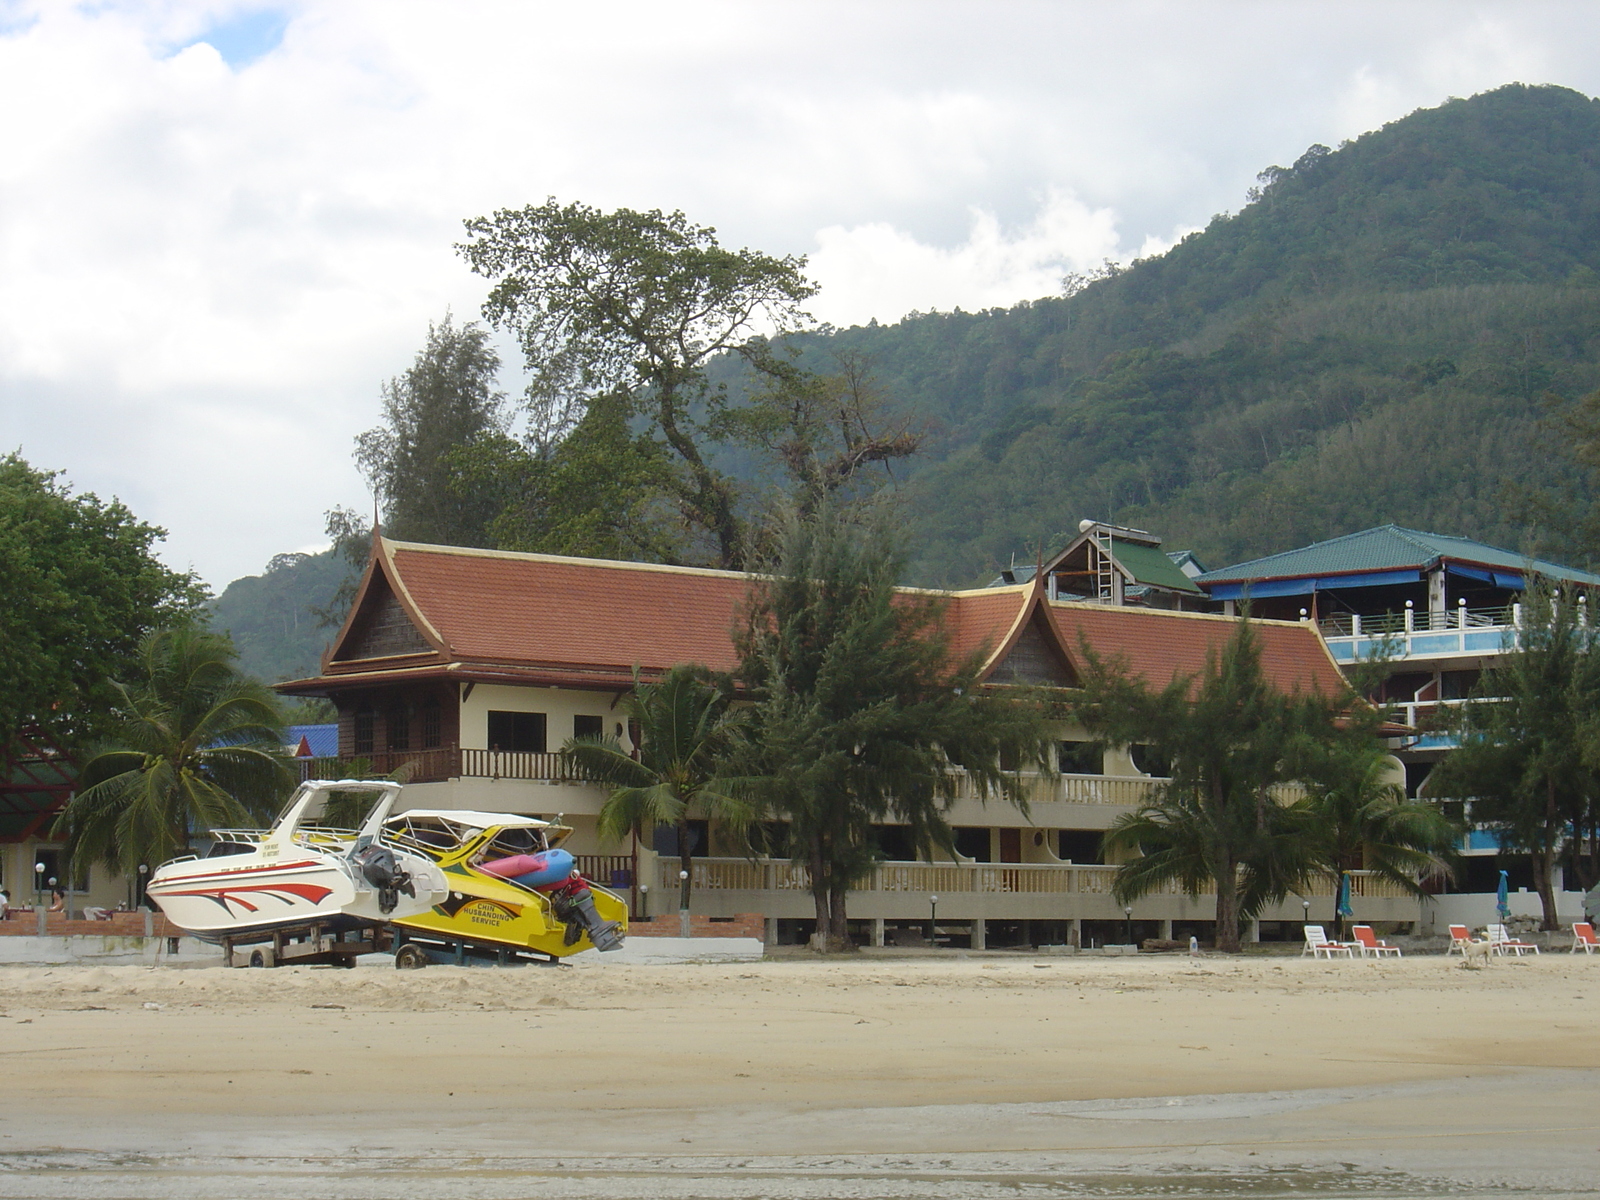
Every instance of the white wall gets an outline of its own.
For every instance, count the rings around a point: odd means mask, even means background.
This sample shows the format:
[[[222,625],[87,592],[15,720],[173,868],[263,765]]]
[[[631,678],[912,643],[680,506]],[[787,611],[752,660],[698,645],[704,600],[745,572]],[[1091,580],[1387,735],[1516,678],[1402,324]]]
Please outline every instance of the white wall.
[[[614,693],[582,691],[560,688],[478,684],[460,706],[460,743],[464,748],[488,749],[488,712],[496,711],[545,713],[547,718],[547,750],[555,752],[574,732],[573,719],[577,714],[602,717],[604,733],[620,736],[625,746],[631,748],[626,729],[626,715]]]

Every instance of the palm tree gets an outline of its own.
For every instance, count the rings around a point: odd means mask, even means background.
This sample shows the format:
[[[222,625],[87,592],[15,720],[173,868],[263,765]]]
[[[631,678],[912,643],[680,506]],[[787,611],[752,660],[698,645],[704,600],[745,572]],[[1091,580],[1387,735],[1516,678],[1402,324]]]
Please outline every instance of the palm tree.
[[[690,820],[697,815],[743,829],[754,816],[753,806],[722,789],[718,776],[738,718],[730,709],[727,694],[712,682],[708,671],[696,665],[678,665],[655,683],[637,684],[623,704],[639,731],[637,758],[629,754],[615,737],[589,736],[569,739],[562,751],[585,778],[612,788],[600,811],[597,825],[601,836],[619,840],[656,824],[676,827],[681,869],[680,912],[689,909],[691,859]]]
[[[1103,662],[1085,645],[1089,671],[1073,711],[1086,729],[1107,744],[1151,743],[1172,764],[1171,779],[1135,812],[1119,817],[1106,836],[1106,847],[1133,853],[1114,878],[1113,895],[1125,904],[1175,882],[1193,897],[1216,890],[1216,947],[1227,952],[1239,951],[1239,922],[1285,896],[1318,868],[1318,831],[1307,803],[1283,804],[1280,786],[1296,781],[1294,749],[1303,742],[1333,736],[1337,706],[1322,698],[1286,696],[1273,688],[1261,670],[1259,646],[1247,620],[1198,677],[1178,677],[1157,693],[1116,663]]]
[[[1337,882],[1348,870],[1367,869],[1423,900],[1429,898],[1419,879],[1454,868],[1461,829],[1432,804],[1405,800],[1403,788],[1385,778],[1389,766],[1388,753],[1360,728],[1351,728],[1345,737],[1325,747],[1304,773],[1308,789],[1308,804],[1320,832],[1322,872]]]
[[[66,838],[67,855],[75,870],[97,861],[122,874],[132,874],[140,864],[158,863],[186,851],[193,831],[246,824],[272,814],[293,780],[282,748],[282,724],[275,696],[262,684],[240,674],[234,664],[236,653],[228,637],[188,625],[153,631],[142,640],[138,653],[141,677],[136,684],[112,683],[120,698],[117,729],[84,763],[79,789],[55,823],[55,834]]]

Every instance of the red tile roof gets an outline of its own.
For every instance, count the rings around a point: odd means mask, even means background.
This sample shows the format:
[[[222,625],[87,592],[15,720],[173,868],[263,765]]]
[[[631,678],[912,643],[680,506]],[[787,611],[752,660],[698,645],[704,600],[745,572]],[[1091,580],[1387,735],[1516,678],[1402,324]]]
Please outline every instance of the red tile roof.
[[[1120,654],[1134,674],[1156,687],[1165,687],[1176,675],[1197,675],[1205,669],[1207,654],[1217,654],[1237,629],[1238,620],[1231,617],[1051,601],[1048,607],[1071,660],[1082,665],[1081,634],[1103,660]],[[1343,677],[1315,628],[1309,623],[1257,620],[1254,624],[1265,675],[1282,693],[1320,691],[1324,696],[1335,697],[1345,690]]]
[[[345,678],[350,685],[444,672],[469,677],[570,685],[627,686],[635,666],[650,675],[687,661],[729,671],[737,664],[732,635],[750,585],[748,576],[729,572],[380,541],[361,594],[365,598],[376,574],[386,575],[408,615],[437,651],[385,659],[339,657],[359,626],[353,615],[337,638],[321,679]],[[1158,686],[1203,669],[1207,652],[1220,647],[1237,626],[1232,618],[1080,604],[1047,603],[1033,583],[951,594],[944,619],[958,661],[986,645],[989,669],[1003,660],[1013,635],[1036,605],[1042,605],[1069,661],[1081,669],[1080,631],[1103,656],[1123,655],[1136,673]],[[1314,628],[1307,624],[1262,621],[1257,623],[1267,675],[1285,690],[1338,692],[1342,677]]]
[[[630,671],[635,664],[649,671],[664,670],[679,662],[698,662],[722,671],[737,665],[731,634],[749,585],[746,576],[725,572],[389,543],[389,557],[406,598],[424,614],[455,660],[546,665],[581,664]]]

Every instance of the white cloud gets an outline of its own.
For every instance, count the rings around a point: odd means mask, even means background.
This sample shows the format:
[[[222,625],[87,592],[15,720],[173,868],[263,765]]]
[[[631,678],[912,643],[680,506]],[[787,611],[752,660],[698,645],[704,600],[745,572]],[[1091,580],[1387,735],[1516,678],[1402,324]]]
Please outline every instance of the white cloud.
[[[319,535],[325,508],[367,504],[349,455],[352,436],[375,421],[379,381],[405,368],[431,318],[474,315],[484,289],[451,251],[465,217],[556,196],[607,206],[681,208],[735,245],[813,255],[821,315],[836,322],[894,319],[909,309],[977,309],[1056,291],[1061,272],[1151,252],[1241,200],[1257,169],[1427,105],[1522,77],[1600,92],[1600,11],[1587,4],[1136,2],[921,0],[569,4],[520,0],[292,0],[265,14],[261,0],[0,0],[0,442],[172,529],[168,556],[220,585]]]
[[[819,318],[841,326],[864,323],[871,318],[892,322],[913,310],[981,310],[1057,293],[1064,273],[1092,269],[1119,255],[1116,216],[1110,208],[1091,209],[1069,193],[1053,192],[1026,226],[1007,232],[992,211],[973,210],[967,240],[954,246],[931,245],[881,222],[845,228],[836,225],[819,231],[810,266],[823,291],[812,308]]]

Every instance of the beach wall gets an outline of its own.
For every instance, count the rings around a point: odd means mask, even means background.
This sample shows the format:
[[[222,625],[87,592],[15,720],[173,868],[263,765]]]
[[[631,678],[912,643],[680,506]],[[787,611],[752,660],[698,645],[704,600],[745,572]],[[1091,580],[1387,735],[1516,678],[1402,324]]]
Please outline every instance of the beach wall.
[[[744,913],[729,917],[716,917],[690,914],[690,938],[746,938],[765,939],[765,920],[761,914]],[[627,932],[629,938],[681,937],[680,916],[674,912],[647,919],[630,919]]]

